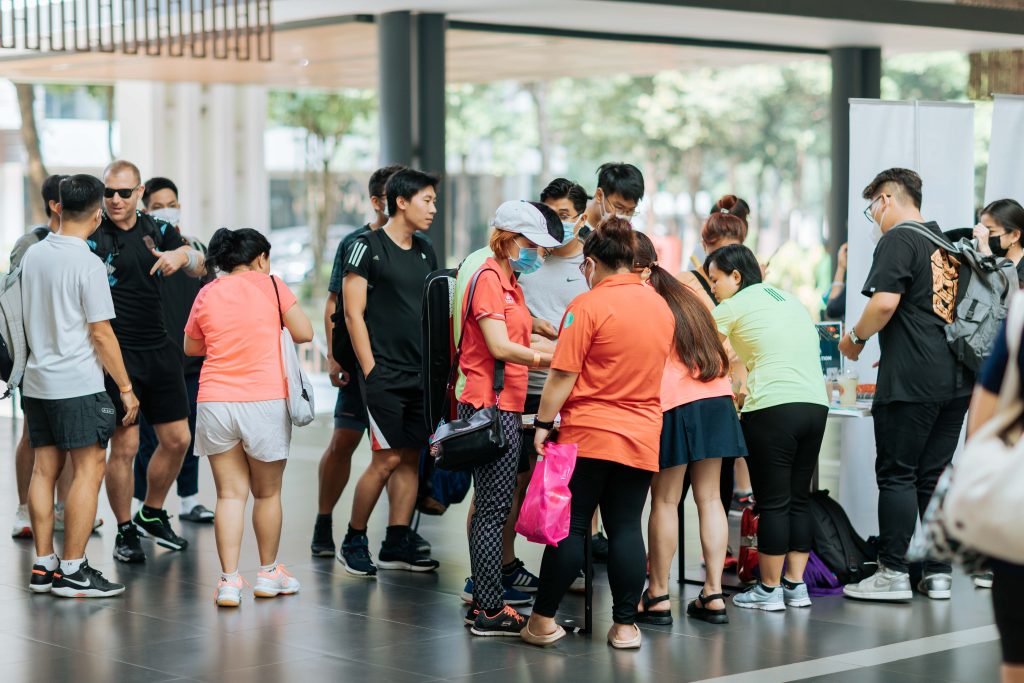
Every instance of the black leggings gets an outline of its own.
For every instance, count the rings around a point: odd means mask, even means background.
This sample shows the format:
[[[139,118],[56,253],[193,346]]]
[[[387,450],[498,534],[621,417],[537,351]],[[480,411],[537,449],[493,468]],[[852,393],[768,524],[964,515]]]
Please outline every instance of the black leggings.
[[[609,545],[608,575],[613,597],[613,617],[616,624],[635,624],[637,608],[645,582],[645,548],[642,533],[642,515],[653,473],[609,461],[581,457],[577,461],[569,486],[571,493],[571,519],[569,536],[555,547],[549,546],[545,549],[541,566],[539,587],[533,612],[541,616],[554,617],[562,598],[578,575],[584,563],[584,538],[591,533],[591,522],[595,509],[599,506]]]
[[[1024,665],[1024,593],[1020,591],[1021,582],[1024,578],[1024,566],[994,561],[992,567],[994,578],[992,597],[996,623],[1000,636],[1004,663],[1014,665]]]
[[[809,509],[810,485],[816,466],[827,420],[828,407],[806,403],[789,403],[742,414],[741,423],[749,453],[748,462],[756,505],[760,515],[758,529],[758,550],[767,555],[785,555],[788,551],[810,552],[812,543],[812,523]]]

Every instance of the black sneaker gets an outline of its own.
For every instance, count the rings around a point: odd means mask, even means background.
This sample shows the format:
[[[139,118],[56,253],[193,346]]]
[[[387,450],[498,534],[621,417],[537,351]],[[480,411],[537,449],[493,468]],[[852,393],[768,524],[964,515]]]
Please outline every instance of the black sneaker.
[[[415,549],[421,553],[429,555],[432,550],[431,544],[414,530],[412,533]]]
[[[381,569],[403,570],[415,572],[427,572],[436,570],[440,563],[430,558],[427,554],[417,550],[414,538],[414,533],[411,529],[408,534],[402,536],[399,541],[390,543],[385,538],[378,556],[377,566]]]
[[[51,592],[56,596],[74,598],[79,597],[94,598],[115,596],[123,593],[125,589],[123,585],[111,582],[105,579],[99,571],[89,566],[88,562],[84,561],[76,573],[68,575],[55,574]]]
[[[377,568],[374,564],[368,548],[368,537],[364,534],[358,534],[348,538],[342,543],[341,548],[337,555],[337,559],[350,575],[373,577],[377,575]]]
[[[490,618],[482,609],[478,612],[471,628],[471,633],[478,636],[518,637],[526,624],[527,619],[510,606],[506,606],[496,615]]]
[[[113,555],[116,560],[127,563],[140,563],[146,561],[146,555],[142,548],[138,531],[134,526],[130,526],[118,532],[116,537]]]
[[[39,593],[46,593],[51,591],[55,571],[46,569],[45,565],[34,564],[32,568],[29,588],[32,592]]]
[[[740,514],[745,509],[754,507],[755,501],[752,492],[734,492],[731,503],[730,512],[734,514]]]
[[[133,518],[133,522],[140,531],[141,535],[152,537],[157,544],[169,549],[179,551],[188,548],[188,541],[175,533],[170,524],[166,510],[159,510],[151,517],[141,508]]]
[[[464,622],[466,626],[474,626],[477,616],[481,611],[478,603],[474,599],[468,606],[466,614],[464,618]]]
[[[609,553],[609,543],[607,537],[600,531],[591,537],[591,551],[593,562],[598,563],[607,564]]]
[[[319,520],[315,523],[311,545],[311,552],[314,557],[333,557],[336,551],[336,547],[333,538],[333,528],[330,520],[323,522]]]

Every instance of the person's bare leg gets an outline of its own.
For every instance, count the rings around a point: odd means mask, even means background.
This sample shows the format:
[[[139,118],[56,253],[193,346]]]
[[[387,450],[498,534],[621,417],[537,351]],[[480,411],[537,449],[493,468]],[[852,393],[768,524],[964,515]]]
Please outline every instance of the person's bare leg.
[[[362,438],[364,432],[345,428],[333,429],[332,437],[320,460],[318,469],[319,479],[318,512],[323,515],[331,515],[350,478],[352,457]]]
[[[21,436],[15,450],[15,469],[17,493],[19,505],[28,504],[30,482],[33,474],[34,452],[28,440],[27,422],[23,422],[23,427]]]
[[[769,555],[759,552],[759,565],[761,576],[761,583],[769,587],[776,587],[781,584],[782,570],[786,557],[785,555]]]
[[[389,506],[389,526],[410,526],[415,508],[419,484],[419,458],[420,454],[418,449],[397,449],[400,457],[398,466],[393,471],[388,484]]]
[[[648,525],[649,548],[648,552],[649,566],[649,578],[648,595],[654,597],[668,594],[671,563],[676,553],[678,542],[678,506],[681,499],[686,466],[679,466],[660,471],[653,476],[651,491],[651,510]],[[666,601],[652,607],[651,612],[671,610],[670,604]]]
[[[599,532],[600,528],[599,521],[599,512],[595,511],[592,519],[591,530],[591,534],[595,535]]]
[[[153,425],[159,444],[153,454],[147,468],[147,485],[145,505],[151,508],[162,509],[168,492],[180,473],[183,459],[191,440],[187,419],[182,419],[177,421]]]
[[[69,458],[65,460],[65,465],[56,483],[56,498],[57,502],[62,504],[66,502],[68,498],[74,476],[74,458]]]
[[[698,509],[700,535],[706,570],[706,579],[703,589],[704,595],[713,595],[722,593],[722,577],[728,542],[728,517],[721,499],[720,484],[722,460],[715,458],[696,462],[689,466],[694,495],[694,499]],[[721,598],[703,604],[710,609],[724,609],[725,605]],[[724,466],[732,466],[731,462]]]
[[[129,426],[117,425],[111,441],[110,454],[106,469],[105,479],[108,498],[118,526],[131,520],[131,501],[134,485],[133,461],[139,445],[139,431],[136,425]]]
[[[53,492],[56,481],[64,465],[66,454],[52,445],[35,449],[34,465],[28,492],[28,505],[37,557],[44,557],[54,553],[53,536],[54,508],[53,503]]]
[[[64,560],[76,560],[84,558],[87,542],[92,532],[96,513],[99,491],[104,476],[106,464],[106,449],[97,444],[88,447],[70,450],[70,464],[74,463],[73,478],[66,502],[64,522],[65,526],[63,556]]]
[[[283,514],[281,502],[281,491],[283,474],[287,460],[268,462],[259,461],[250,457],[248,461],[250,473],[250,485],[254,499],[254,506],[252,516],[252,523],[256,538],[261,567],[266,566],[277,561],[280,541]]]
[[[1024,683],[1024,665],[1019,665],[1003,664],[1001,668],[1001,673],[1002,683]]]
[[[734,465],[734,488],[738,491],[748,492],[752,491],[752,486],[748,466],[745,458],[740,457],[733,459]],[[730,466],[727,462],[725,466]]]
[[[373,511],[389,479],[400,464],[401,458],[400,451],[393,449],[376,451],[372,454],[370,464],[358,480],[354,494],[350,524],[353,529],[363,530],[367,528],[369,518]]]
[[[244,515],[250,488],[250,474],[248,462],[240,443],[227,452],[208,457],[215,482],[217,494],[214,522],[217,549],[223,572],[228,575],[237,571],[244,524]]]
[[[809,558],[809,553],[791,551],[786,555],[785,566],[785,578],[792,583],[802,583],[804,574]]]

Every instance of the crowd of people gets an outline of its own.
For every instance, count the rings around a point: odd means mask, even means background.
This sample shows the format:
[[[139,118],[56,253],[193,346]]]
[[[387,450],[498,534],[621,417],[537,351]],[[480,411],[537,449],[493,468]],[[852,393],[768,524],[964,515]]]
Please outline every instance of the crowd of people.
[[[654,243],[630,224],[646,189],[641,171],[629,163],[601,165],[592,197],[578,182],[554,178],[535,200],[511,200],[496,207],[488,243],[459,265],[452,305],[453,345],[458,346],[454,414],[466,421],[483,410],[496,410],[503,445],[497,459],[475,467],[467,530],[471,574],[463,592],[471,634],[515,637],[542,646],[566,635],[554,619],[565,592],[580,585],[588,535],[607,563],[615,620],[607,640],[615,649],[641,646],[639,623],[670,624],[669,572],[678,537],[678,505],[692,485],[707,579],[685,614],[716,625],[730,621],[721,579],[730,558],[727,514],[731,507],[757,504],[759,579],[730,600],[735,608],[775,611],[812,606],[804,572],[812,547],[810,496],[829,407],[816,330],[808,310],[794,295],[765,282],[766,272],[745,242],[750,206],[733,194],[720,198],[701,228],[704,262],[677,276],[660,265]],[[222,565],[216,604],[239,606],[244,588],[237,563],[249,493],[261,567],[252,593],[267,598],[299,591],[299,583],[279,561],[281,486],[292,433],[280,336],[299,344],[313,339],[313,327],[286,284],[272,275],[271,243],[256,229],[219,229],[207,247],[180,234],[177,187],[164,177],[144,182],[132,163],[115,160],[99,179],[86,175],[51,177],[41,188],[50,223],[30,230],[12,253],[12,266],[20,266],[29,357],[22,390],[26,429],[16,457],[20,506],[13,534],[36,539],[31,589],[60,596],[109,597],[125,590],[88,565],[84,549],[97,520],[97,495],[104,480],[117,527],[114,557],[121,562],[145,562],[142,536],[176,552],[189,546],[170,523],[165,498],[176,481],[182,520],[213,524]],[[421,319],[425,283],[440,263],[427,234],[437,212],[438,178],[410,168],[390,165],[373,173],[368,188],[374,218],[338,245],[324,314],[330,380],[338,389],[333,435],[319,463],[319,496],[310,552],[337,560],[350,575],[372,578],[381,570],[435,571],[431,545],[413,527],[421,464],[431,435],[424,407]],[[879,502],[878,572],[843,591],[850,599],[908,601],[914,595],[906,549],[940,475],[953,457],[976,380],[945,343],[959,282],[953,259],[907,223],[941,235],[940,227],[921,216],[922,182],[914,171],[889,168],[864,189],[865,213],[877,244],[863,293],[868,306],[839,343],[842,354],[856,360],[869,337],[880,336],[881,357],[873,410]],[[555,439],[577,445],[569,536],[546,550],[535,575],[515,553],[515,524],[536,460]],[[986,206],[975,234],[983,251],[1021,263],[1024,209],[1010,199]],[[349,520],[337,547],[331,520],[365,431],[373,457],[356,482]],[[915,586],[932,600],[951,597],[950,565],[929,561]],[[198,459],[208,458],[216,487],[215,512],[198,503]],[[371,552],[369,517],[386,491],[389,519],[378,552]],[[1020,610],[998,611],[1003,632],[1021,634]],[[998,393],[1000,371],[984,374],[979,395]],[[65,531],[63,558],[54,553],[53,532],[58,521]],[[843,253],[829,303],[845,286]],[[997,562],[996,585],[1021,568]],[[352,351],[344,358],[334,356],[340,333]],[[651,497],[646,545],[642,516]],[[528,618],[515,608],[533,602]]]

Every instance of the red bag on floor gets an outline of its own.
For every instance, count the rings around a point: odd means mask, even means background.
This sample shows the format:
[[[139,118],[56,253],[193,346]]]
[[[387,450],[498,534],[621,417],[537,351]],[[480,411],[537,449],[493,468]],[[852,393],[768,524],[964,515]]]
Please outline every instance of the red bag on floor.
[[[526,493],[515,528],[516,532],[533,542],[555,546],[569,535],[571,495],[568,486],[574,469],[578,450],[577,445],[548,442],[544,448],[544,455],[539,457]]]
[[[745,583],[753,583],[756,579],[755,572],[758,568],[758,558],[757,539],[759,515],[749,508],[744,508],[742,515],[740,529],[740,545],[737,570],[738,578]]]

